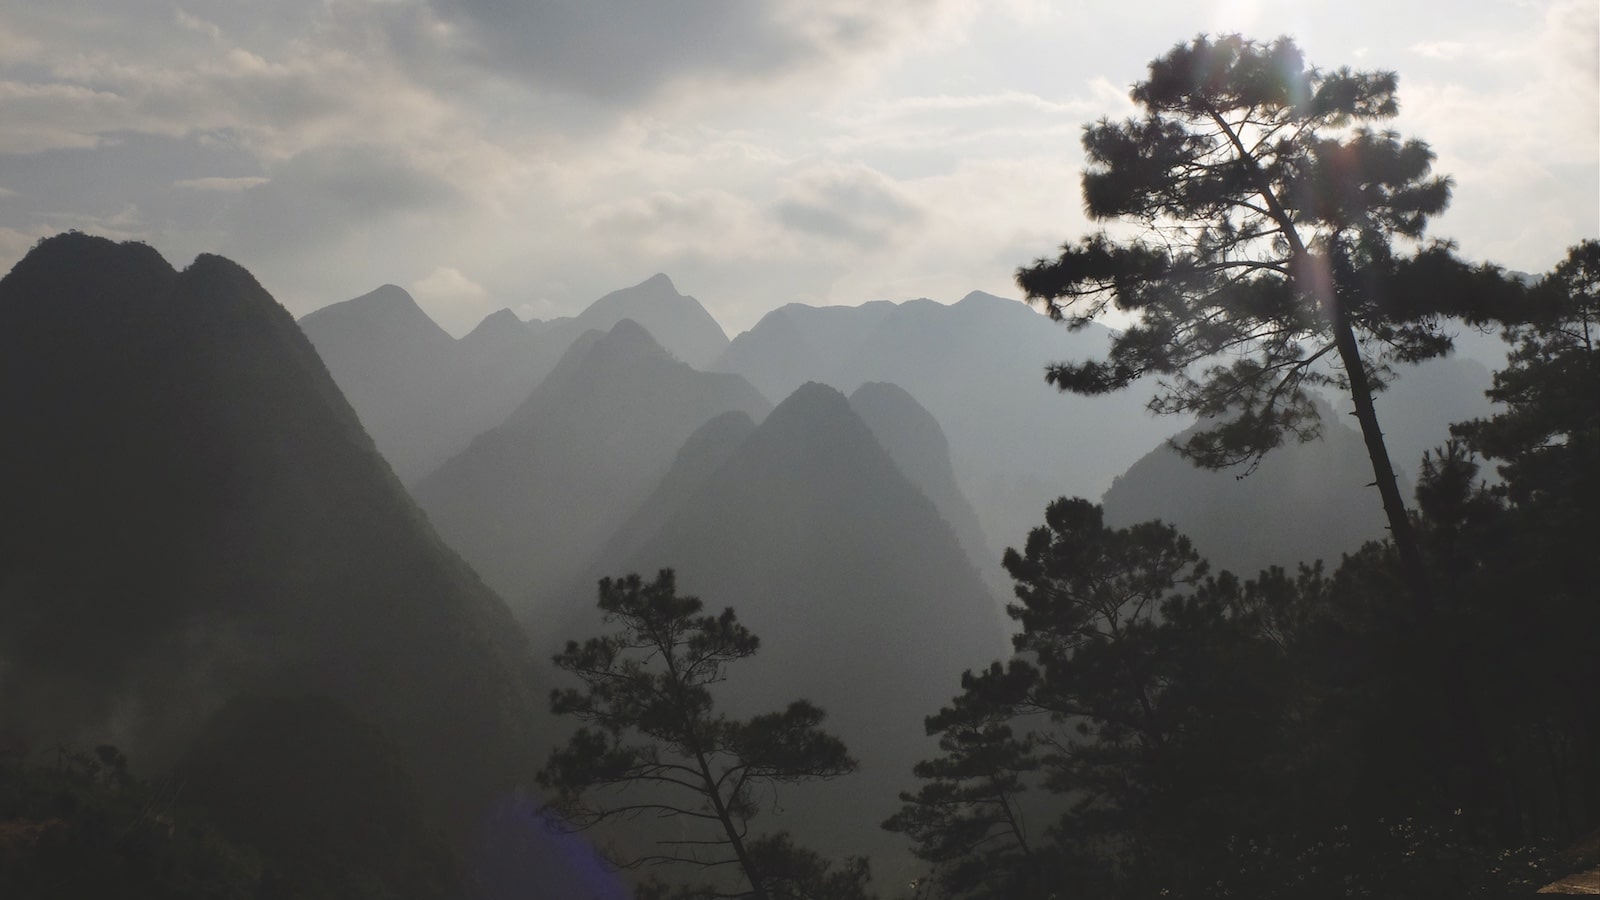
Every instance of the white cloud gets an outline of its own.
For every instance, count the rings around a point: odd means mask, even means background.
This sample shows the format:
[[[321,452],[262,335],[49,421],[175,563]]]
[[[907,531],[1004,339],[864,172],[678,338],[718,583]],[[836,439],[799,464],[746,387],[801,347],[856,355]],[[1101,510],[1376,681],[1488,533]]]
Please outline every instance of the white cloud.
[[[270,179],[259,176],[225,177],[213,176],[178,180],[173,182],[173,186],[182,189],[214,192],[233,193],[248,190],[267,183]]]
[[[485,315],[491,311],[488,290],[456,268],[441,265],[424,277],[411,283],[410,291],[421,306],[437,320],[458,322]]]
[[[1591,1],[1552,3],[1542,19],[1519,31],[1484,32],[1459,42],[1474,68],[1472,81],[1402,77],[1402,131],[1428,141],[1440,156],[1436,168],[1456,180],[1452,205],[1431,231],[1458,240],[1466,254],[1528,271],[1543,271],[1560,259],[1569,245],[1600,233],[1600,16]]]
[[[1413,44],[1410,48],[1412,52],[1425,57],[1442,60],[1455,60],[1468,55],[1472,49],[1468,44],[1460,41],[1430,41]]]

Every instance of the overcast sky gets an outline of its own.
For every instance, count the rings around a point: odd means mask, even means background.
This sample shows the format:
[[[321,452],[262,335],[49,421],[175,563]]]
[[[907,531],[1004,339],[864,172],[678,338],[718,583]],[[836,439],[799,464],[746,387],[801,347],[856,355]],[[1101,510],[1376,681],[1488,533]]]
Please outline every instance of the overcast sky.
[[[1466,256],[1532,272],[1547,270],[1578,239],[1600,236],[1600,58],[1596,0],[1450,2],[921,0],[0,0],[0,270],[8,269],[40,237],[68,228],[149,242],[180,266],[204,250],[237,259],[296,315],[391,282],[408,288],[445,328],[459,334],[501,306],[538,319],[573,313],[603,293],[664,271],[736,334],[782,302],[845,303],[924,296],[951,302],[974,288],[1014,297],[1013,270],[1087,230],[1077,187],[1083,123],[1133,111],[1126,94],[1151,59],[1202,31],[1294,36],[1316,66],[1391,69],[1400,73],[1401,134],[1429,141],[1457,185],[1452,206],[1430,233],[1456,239]]]

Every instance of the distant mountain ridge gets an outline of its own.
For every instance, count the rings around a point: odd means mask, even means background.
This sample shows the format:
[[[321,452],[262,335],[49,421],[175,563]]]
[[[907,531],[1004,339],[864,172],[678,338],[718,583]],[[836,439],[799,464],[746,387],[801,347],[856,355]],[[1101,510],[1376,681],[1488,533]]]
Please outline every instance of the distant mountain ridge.
[[[738,375],[700,372],[666,352],[643,327],[625,318],[603,335],[591,331],[573,343],[560,362],[503,424],[485,433],[414,487],[415,496],[446,539],[523,614],[532,614],[549,593],[566,587],[605,540],[654,488],[682,445],[702,424],[726,412],[739,411],[752,418],[764,417],[771,405]]]
[[[1378,493],[1369,486],[1373,477],[1361,434],[1342,422],[1327,404],[1318,402],[1323,434],[1319,440],[1303,444],[1290,442],[1266,455],[1254,471],[1243,468],[1213,471],[1198,468],[1165,443],[1143,454],[1106,492],[1102,500],[1107,526],[1122,527],[1152,519],[1164,520],[1192,539],[1197,550],[1217,567],[1249,578],[1268,565],[1280,565],[1293,572],[1298,563],[1319,560],[1336,566],[1340,555],[1385,536],[1385,521]],[[1173,438],[1181,443],[1188,430]]]
[[[385,455],[406,484],[413,484],[467,445],[475,436],[497,425],[527,397],[579,337],[589,330],[607,331],[625,318],[640,323],[670,354],[702,369],[729,343],[720,326],[693,297],[680,294],[666,275],[658,274],[637,285],[608,293],[574,318],[524,322],[507,308],[492,314],[459,340],[449,337],[402,289],[389,284],[361,297],[324,307],[301,318],[301,325]]]
[[[1020,302],[974,291],[953,305],[926,300],[820,308],[792,304],[770,312],[753,328],[735,338],[713,369],[741,373],[771,398],[785,395],[809,379],[852,392],[869,381],[898,384],[931,413],[944,430],[960,486],[976,512],[990,547],[1022,546],[1029,529],[1043,521],[1044,504],[1058,495],[1098,496],[1127,465],[1126,446],[1147,446],[1169,435],[1176,424],[1150,417],[1137,390],[1107,397],[1087,398],[1061,394],[1044,382],[1044,368],[1051,363],[1103,354],[1110,332],[1098,324],[1073,333]]]

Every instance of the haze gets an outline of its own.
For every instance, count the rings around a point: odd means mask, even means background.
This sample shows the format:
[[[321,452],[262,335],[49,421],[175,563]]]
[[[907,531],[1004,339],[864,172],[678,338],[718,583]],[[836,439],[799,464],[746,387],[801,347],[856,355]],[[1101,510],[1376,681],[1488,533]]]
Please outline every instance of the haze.
[[[246,265],[296,316],[389,282],[405,287],[446,330],[458,336],[502,306],[530,319],[572,315],[603,293],[666,271],[734,336],[781,303],[843,304],[928,297],[951,303],[974,289],[1012,297],[1012,272],[1084,229],[1077,184],[1083,123],[1131,111],[1126,92],[1155,52],[1198,33],[1293,34],[1317,65],[1393,69],[1401,74],[1400,132],[1429,140],[1458,190],[1431,233],[1457,240],[1465,257],[1541,273],[1600,222],[1597,20],[1593,2],[1391,3],[1186,2],[1053,4],[1034,0],[857,3],[839,2],[550,3],[491,0],[287,0],[270,5],[159,0],[87,0],[66,5],[3,0],[0,24],[0,269],[9,268],[37,238],[71,227],[150,243],[176,262],[214,251]],[[1503,229],[1505,210],[1515,209],[1519,228]]]

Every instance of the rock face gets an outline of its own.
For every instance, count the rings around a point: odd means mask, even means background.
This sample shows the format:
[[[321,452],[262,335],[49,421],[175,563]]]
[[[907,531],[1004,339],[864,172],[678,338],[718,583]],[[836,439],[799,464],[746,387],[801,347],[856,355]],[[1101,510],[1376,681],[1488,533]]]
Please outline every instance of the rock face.
[[[777,309],[731,343],[714,369],[741,373],[773,400],[784,396],[809,379],[852,392],[869,381],[900,385],[934,416],[947,436],[956,475],[992,547],[1021,546],[1030,528],[1042,522],[1046,502],[1059,495],[1098,496],[1127,465],[1127,447],[1150,446],[1185,423],[1157,420],[1143,410],[1148,393],[1136,387],[1109,397],[1087,398],[1061,394],[1042,380],[1047,364],[1104,354],[1109,332],[1097,325],[1074,333],[1019,303],[976,291],[952,306],[925,300],[846,307],[813,308],[796,304]]]
[[[415,487],[417,499],[445,538],[526,617],[536,617],[551,593],[567,587],[606,540],[654,489],[689,436],[706,421],[734,410],[756,419],[766,414],[770,404],[739,375],[703,373],[672,357],[640,325],[625,319],[603,336],[595,334],[575,342],[558,366],[502,425],[489,431]]]
[[[918,489],[933,502],[940,515],[951,528],[972,564],[996,597],[1009,597],[1009,583],[999,563],[1000,555],[991,549],[974,510],[958,485],[950,458],[948,441],[935,418],[901,387],[883,382],[867,382],[850,395],[850,404],[897,466]]]
[[[320,309],[303,318],[300,324],[369,434],[402,479],[407,481],[441,461],[461,439],[460,432],[474,427],[479,416],[457,400],[471,374],[466,360],[459,351],[458,342],[434,323],[405,290],[393,285],[385,285],[361,297]]]
[[[784,814],[770,821],[770,828],[792,827],[830,852],[904,852],[875,825],[895,810],[896,792],[908,785],[912,763],[933,753],[921,722],[958,692],[960,672],[999,657],[1006,648],[1002,618],[947,522],[890,457],[843,395],[829,387],[807,383],[786,399],[729,454],[725,442],[707,433],[699,436],[708,453],[685,453],[664,483],[700,483],[669,511],[659,509],[630,523],[654,534],[621,534],[612,545],[638,548],[598,575],[676,569],[680,591],[700,596],[713,611],[729,605],[762,640],[761,649],[720,687],[733,711],[754,712],[804,696],[829,713],[828,724],[862,761],[858,775],[793,791],[783,797]],[[573,617],[559,632],[573,638],[597,633],[591,586],[585,613]],[[726,456],[708,478],[682,469],[704,470],[709,455]],[[743,430],[739,422],[723,422],[716,429]]]
[[[178,754],[201,716],[240,691],[293,691],[329,694],[390,733],[433,808],[463,819],[513,782],[525,763],[534,701],[526,676],[527,644],[502,602],[433,533],[375,448],[299,327],[246,271],[225,259],[204,255],[178,273],[150,248],[68,233],[42,242],[0,282],[0,485],[10,521],[26,524],[0,546],[0,707],[10,727],[53,738],[116,740],[154,757]]]
[[[1323,434],[1320,440],[1305,444],[1288,444],[1268,454],[1254,472],[1198,469],[1165,443],[1148,452],[1115,481],[1102,500],[1107,524],[1116,528],[1159,518],[1177,527],[1214,566],[1248,577],[1269,565],[1281,565],[1292,571],[1298,563],[1321,559],[1334,566],[1342,554],[1385,535],[1385,520],[1378,492],[1370,486],[1372,474],[1364,442],[1358,432],[1342,423],[1326,404],[1319,404]]]
[[[319,309],[299,321],[380,449],[406,484],[414,484],[467,446],[474,437],[502,423],[529,395],[580,337],[591,329],[606,332],[626,318],[641,324],[671,355],[702,369],[729,344],[720,327],[694,298],[678,293],[667,276],[658,274],[644,283],[603,296],[575,318],[524,322],[506,308],[487,317],[470,333],[456,341],[436,325],[403,289],[388,284],[364,296]]]

